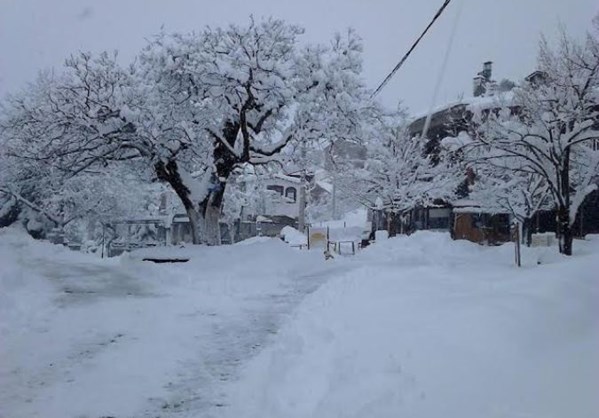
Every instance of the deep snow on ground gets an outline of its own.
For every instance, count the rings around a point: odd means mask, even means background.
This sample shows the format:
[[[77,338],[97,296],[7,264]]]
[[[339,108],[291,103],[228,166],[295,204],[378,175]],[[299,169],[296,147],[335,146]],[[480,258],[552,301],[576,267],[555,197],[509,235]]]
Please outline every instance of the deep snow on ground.
[[[223,417],[379,417],[542,418],[564,417],[593,418],[599,415],[599,240],[574,243],[580,255],[569,259],[557,255],[554,248],[525,249],[525,268],[511,267],[513,245],[490,249],[466,242],[452,242],[446,234],[418,233],[411,237],[396,238],[371,246],[350,262],[352,269],[329,281],[305,300],[272,344],[251,361],[244,371],[242,379],[232,385],[232,407],[223,411]]]
[[[523,269],[512,266],[513,246],[483,247],[465,242],[453,242],[443,233],[422,233],[375,243],[354,257],[339,257],[325,262],[322,253],[293,250],[279,240],[254,239],[237,245],[217,248],[195,247],[150,250],[106,261],[29,239],[16,230],[0,230],[0,418],[195,417],[408,417],[513,418],[594,417],[598,416],[599,366],[599,239],[575,243],[576,257],[560,257],[554,248],[525,249]],[[192,258],[188,263],[155,265],[140,259],[154,255]]]
[[[203,416],[228,402],[221,386],[236,375],[240,364],[256,353],[277,330],[282,318],[308,293],[314,290],[336,266],[326,264],[320,253],[299,253],[277,240],[258,240],[242,245],[217,248],[196,247],[154,252],[180,254],[193,257],[189,263],[160,265],[140,261],[137,254],[119,259],[102,260],[45,243],[36,242],[17,231],[0,229],[0,418],[136,417]]]

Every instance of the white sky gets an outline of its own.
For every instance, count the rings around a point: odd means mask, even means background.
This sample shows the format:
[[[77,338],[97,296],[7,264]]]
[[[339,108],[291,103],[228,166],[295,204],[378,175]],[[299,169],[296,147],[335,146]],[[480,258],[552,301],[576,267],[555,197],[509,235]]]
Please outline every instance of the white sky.
[[[279,17],[305,27],[307,41],[327,42],[334,32],[353,26],[363,38],[365,47],[365,79],[372,88],[376,87],[418,36],[443,0],[127,0],[0,0],[0,95],[17,90],[34,78],[39,70],[60,65],[66,56],[78,50],[119,50],[122,59],[129,61],[144,44],[146,38],[157,32],[163,24],[167,31],[189,31],[206,25],[217,26],[232,22],[246,23],[249,15]],[[462,11],[453,46],[440,91],[437,104],[456,99],[461,93],[470,94],[472,78],[486,59],[494,61],[494,78],[521,79],[534,69],[537,44],[540,34],[554,35],[561,23],[573,36],[580,37],[590,28],[592,18],[599,10],[599,0],[453,0],[445,13],[380,96],[387,105],[394,105],[400,100],[416,113],[428,110],[456,13],[462,3]]]

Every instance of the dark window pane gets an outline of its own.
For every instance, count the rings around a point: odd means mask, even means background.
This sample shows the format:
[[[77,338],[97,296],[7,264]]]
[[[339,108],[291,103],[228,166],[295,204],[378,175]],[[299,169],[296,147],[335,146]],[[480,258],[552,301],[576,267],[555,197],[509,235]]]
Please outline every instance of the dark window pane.
[[[285,196],[289,201],[294,202],[296,201],[297,192],[295,188],[293,187],[288,187],[285,192]]]
[[[269,185],[271,186],[267,186],[267,190],[273,191],[277,193],[282,196],[284,192],[284,188],[283,186],[275,185]]]

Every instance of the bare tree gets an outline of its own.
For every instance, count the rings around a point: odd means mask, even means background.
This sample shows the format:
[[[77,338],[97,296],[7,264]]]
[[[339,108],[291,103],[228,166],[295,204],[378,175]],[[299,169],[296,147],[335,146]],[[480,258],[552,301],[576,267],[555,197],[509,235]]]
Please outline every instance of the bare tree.
[[[553,50],[545,39],[541,41],[538,62],[539,70],[534,78],[515,90],[512,103],[500,110],[479,112],[475,120],[481,125],[475,134],[477,146],[486,148],[494,166],[520,172],[520,178],[530,178],[547,188],[557,211],[557,220],[560,252],[571,256],[573,238],[572,227],[580,205],[588,194],[597,188],[597,178],[599,166],[596,144],[599,138],[599,44],[590,34],[582,45],[562,34],[558,47]]]
[[[20,95],[13,97],[5,104],[0,129],[8,144],[10,157],[42,163],[63,174],[65,178],[77,176],[90,170],[101,170],[111,162],[141,162],[145,170],[171,186],[185,207],[193,226],[193,241],[216,244],[220,242],[219,220],[227,181],[237,168],[246,164],[263,165],[277,161],[281,152],[304,126],[309,125],[312,135],[334,137],[347,134],[353,127],[352,117],[359,111],[353,102],[365,96],[361,77],[361,43],[352,31],[345,37],[337,36],[330,46],[300,47],[298,39],[304,30],[274,19],[256,22],[252,19],[249,25],[205,30],[201,33],[161,35],[149,44],[130,68],[124,69],[117,65],[115,57],[105,53],[97,57],[83,53],[67,60],[63,74],[46,74]],[[320,113],[328,114],[333,123],[326,123]]]
[[[372,137],[368,144],[368,156],[362,169],[352,166],[346,166],[342,187],[366,206],[373,209],[383,209],[393,218],[418,205],[433,205],[441,201],[448,201],[455,197],[457,187],[463,178],[460,168],[453,165],[450,158],[450,154],[442,150],[434,156],[427,152],[426,140],[418,137],[410,137],[403,115],[394,115],[380,118],[377,130],[372,131]],[[391,224],[396,224],[392,219]]]
[[[173,162],[165,163],[166,170],[158,170],[160,177],[176,185],[176,190],[190,215],[199,219],[199,224],[203,224],[206,242],[218,243],[220,239],[219,222],[227,181],[239,166],[247,165],[264,165],[280,160],[281,152],[293,141],[310,133],[310,138],[335,137],[351,134],[359,108],[355,104],[367,96],[360,77],[361,65],[361,43],[351,30],[346,37],[337,36],[329,47],[318,46],[301,48],[297,42],[304,29],[271,18],[257,23],[252,19],[248,26],[231,26],[227,28],[207,29],[200,34],[176,35],[170,38],[160,36],[142,55],[142,62],[148,63],[150,71],[160,82],[159,91],[166,86],[169,97],[176,97],[180,104],[202,110],[187,121],[188,125],[197,131],[196,136],[208,147],[209,162],[203,170],[205,189],[194,194],[178,166]]]

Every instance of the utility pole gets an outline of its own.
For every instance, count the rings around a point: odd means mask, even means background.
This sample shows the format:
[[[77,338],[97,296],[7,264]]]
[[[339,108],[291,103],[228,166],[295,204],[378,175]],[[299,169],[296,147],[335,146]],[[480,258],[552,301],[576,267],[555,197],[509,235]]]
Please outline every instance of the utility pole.
[[[298,230],[303,233],[305,229],[305,219],[306,197],[305,174],[302,174],[301,182],[299,193],[299,203],[298,226]]]
[[[298,230],[303,233],[305,230],[305,222],[306,198],[307,167],[306,156],[306,146],[305,141],[303,141],[301,147],[300,153],[301,157],[301,169],[299,194],[299,198],[298,202],[299,206],[298,217]]]
[[[332,220],[336,220],[337,218],[337,188],[336,184],[337,182],[337,178],[336,174],[333,174],[332,189],[331,209],[332,213]]]

